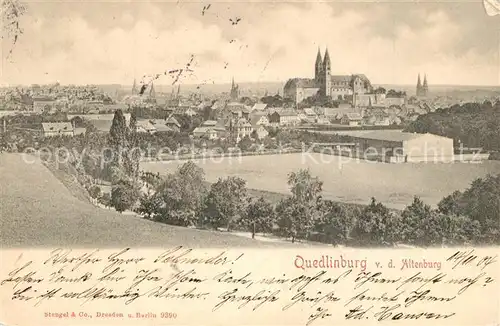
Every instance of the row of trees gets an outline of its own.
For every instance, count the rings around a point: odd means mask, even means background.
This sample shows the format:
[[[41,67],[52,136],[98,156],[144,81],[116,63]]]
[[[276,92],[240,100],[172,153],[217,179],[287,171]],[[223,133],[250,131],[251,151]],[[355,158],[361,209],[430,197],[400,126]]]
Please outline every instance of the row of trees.
[[[183,165],[174,173],[163,179],[151,174],[144,174],[141,179],[148,184],[150,191],[142,195],[136,211],[149,219],[178,226],[234,230],[245,230],[252,233],[253,238],[257,232],[271,233],[292,240],[313,240],[335,244],[345,244],[353,246],[389,246],[401,243],[417,246],[476,244],[486,244],[499,243],[500,197],[500,176],[476,180],[466,192],[452,194],[441,201],[437,209],[433,209],[417,198],[401,212],[391,210],[374,199],[368,206],[358,206],[338,203],[321,198],[323,182],[311,175],[307,169],[290,173],[287,180],[292,194],[276,203],[270,202],[263,197],[257,198],[248,195],[245,181],[237,177],[222,178],[210,186],[205,183],[203,170],[190,161]]]
[[[453,138],[456,144],[461,143],[466,147],[481,147],[487,150],[496,151],[500,151],[500,101],[494,104],[488,101],[481,103],[468,103],[461,105],[454,105],[448,108],[443,109],[439,109],[434,112],[419,116],[417,120],[408,125],[405,131],[421,133],[431,133]]]

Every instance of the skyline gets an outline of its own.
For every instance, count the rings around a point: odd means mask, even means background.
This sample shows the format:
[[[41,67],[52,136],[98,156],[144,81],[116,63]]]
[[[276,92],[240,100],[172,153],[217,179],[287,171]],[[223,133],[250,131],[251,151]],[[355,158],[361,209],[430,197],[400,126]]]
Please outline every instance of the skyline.
[[[311,77],[318,46],[323,54],[327,46],[332,60],[332,74],[364,74],[375,84],[415,85],[418,73],[427,75],[430,85],[499,86],[500,82],[498,28],[500,24],[500,16],[488,17],[481,2],[443,3],[410,3],[406,2],[374,3],[335,2],[331,3],[212,3],[207,10],[203,10],[209,3],[142,2],[120,3],[71,2],[63,3],[41,1],[25,3],[27,12],[20,21],[23,31],[9,58],[5,58],[9,45],[2,41],[3,58],[1,84],[17,85],[44,84],[56,82],[63,84],[110,84],[131,85],[135,77],[139,83],[144,75],[163,74],[154,85],[171,85],[175,75],[162,72],[184,68],[192,60],[191,72],[182,75],[178,82],[182,84],[228,84],[233,76],[238,83],[265,82],[284,82],[290,77]]]

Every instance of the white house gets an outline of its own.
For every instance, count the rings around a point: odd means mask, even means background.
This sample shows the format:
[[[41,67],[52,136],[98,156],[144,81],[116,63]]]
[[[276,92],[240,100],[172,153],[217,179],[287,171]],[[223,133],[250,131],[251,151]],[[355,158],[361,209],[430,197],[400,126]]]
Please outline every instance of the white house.
[[[341,124],[352,126],[360,126],[362,122],[363,118],[361,114],[357,113],[346,113],[342,116],[341,120]]]
[[[64,136],[74,136],[74,129],[73,125],[69,122],[49,122],[47,123],[42,123],[43,136],[45,137]]]

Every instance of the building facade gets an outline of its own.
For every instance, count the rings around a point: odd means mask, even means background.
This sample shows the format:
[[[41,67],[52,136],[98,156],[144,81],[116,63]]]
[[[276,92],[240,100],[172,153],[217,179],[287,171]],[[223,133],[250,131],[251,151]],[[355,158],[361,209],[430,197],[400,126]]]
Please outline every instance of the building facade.
[[[327,48],[322,59],[320,50],[318,49],[314,70],[314,79],[306,78],[293,78],[288,80],[285,85],[283,94],[285,98],[292,99],[297,104],[309,97],[319,94],[323,96],[329,96],[333,99],[345,98],[354,94],[363,94],[372,92],[373,88],[370,82],[366,76],[362,74],[344,75],[331,75],[331,62],[328,50]]]

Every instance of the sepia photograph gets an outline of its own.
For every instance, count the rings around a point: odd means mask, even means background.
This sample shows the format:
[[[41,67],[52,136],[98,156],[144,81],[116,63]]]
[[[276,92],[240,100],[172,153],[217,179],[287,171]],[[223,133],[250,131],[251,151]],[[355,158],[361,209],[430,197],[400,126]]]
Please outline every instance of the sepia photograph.
[[[443,2],[365,1],[290,2],[252,1],[247,2],[2,0],[2,58],[0,88],[0,241],[2,248],[87,248],[188,246],[194,248],[448,248],[460,246],[494,246],[500,244],[500,91],[499,46],[500,6],[496,0]]]
[[[500,319],[498,247],[500,243],[500,0],[392,1],[131,0],[0,0],[2,27],[0,95],[0,326],[111,326],[192,325],[221,326],[354,326],[359,325],[498,326]]]

